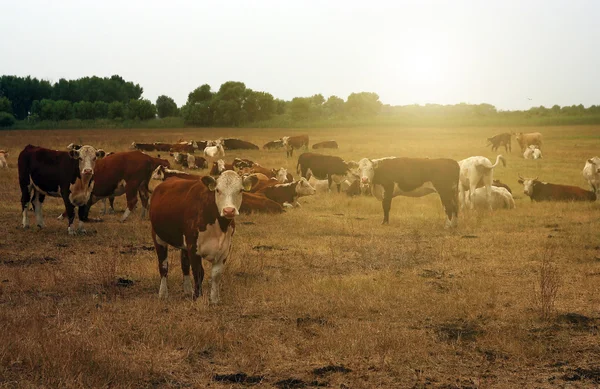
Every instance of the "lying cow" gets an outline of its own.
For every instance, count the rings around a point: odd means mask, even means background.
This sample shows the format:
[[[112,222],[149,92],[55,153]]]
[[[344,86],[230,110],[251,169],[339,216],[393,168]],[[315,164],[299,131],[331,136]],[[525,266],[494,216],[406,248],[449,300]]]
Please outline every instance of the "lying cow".
[[[298,159],[296,170],[302,177],[307,178],[307,173],[309,169],[314,177],[318,179],[328,179],[328,187],[331,187],[332,182],[336,182],[338,193],[341,191],[341,184],[346,178],[350,176],[350,170],[352,165],[344,161],[340,157],[307,152],[300,155]]]
[[[234,168],[239,170],[245,168],[250,168],[256,165],[254,162],[248,159],[238,158],[234,158],[232,164]]]
[[[505,189],[511,194],[512,194],[512,191],[510,187],[506,184],[500,181],[501,180],[494,179],[492,183],[492,186],[497,187],[501,187]],[[478,185],[478,188],[484,186],[482,185]]]
[[[233,164],[228,164],[222,159],[220,159],[212,163],[211,169],[209,173],[212,176],[217,176],[228,170],[234,170],[234,168]]]
[[[537,177],[535,178],[524,178],[519,175],[519,183],[523,184],[524,188],[524,194],[530,197],[531,201],[595,201],[597,197],[595,192],[589,191],[578,187],[540,182]]]
[[[259,148],[258,146],[250,142],[244,141],[240,139],[232,138],[226,138],[222,140],[222,142],[225,150],[258,150]]]
[[[204,148],[204,156],[210,160],[214,160],[216,158],[221,158],[225,156],[223,145],[222,145],[219,140],[215,145],[208,146]]]
[[[511,141],[512,137],[511,133],[503,133],[494,136],[490,138],[487,138],[488,144],[485,146],[492,146],[492,151],[496,151],[499,147],[504,146],[506,151],[512,152],[512,148]]]
[[[266,150],[279,149],[284,147],[283,144],[283,140],[280,139],[278,140],[271,141],[262,146],[265,151]]]
[[[156,142],[152,144],[154,145],[156,151],[158,151],[169,152],[173,146],[169,143]]]
[[[299,149],[302,147],[308,149],[309,139],[308,135],[300,135],[298,136],[285,136],[281,138],[283,143],[283,147],[286,149],[286,153],[287,157],[293,156],[294,149]]]
[[[169,150],[171,152],[175,152],[193,154],[198,147],[197,143],[194,141],[190,141],[192,142],[180,143],[171,145],[171,146]]]
[[[171,178],[158,185],[154,191],[150,208],[151,233],[157,255],[161,279],[159,293],[159,298],[166,298],[168,294],[167,282],[168,268],[168,245],[181,249],[181,265],[184,277],[184,293],[191,293],[194,299],[202,295],[201,285],[204,277],[202,258],[212,263],[210,303],[219,303],[219,286],[223,266],[229,256],[235,228],[235,218],[239,213],[243,197],[242,192],[249,189],[254,183],[251,177],[243,179],[233,171],[226,171],[218,177],[204,176],[199,181]],[[190,279],[190,264],[194,281],[193,291]]]
[[[525,149],[531,145],[537,145],[540,149],[542,146],[542,134],[538,132],[532,133],[525,133],[519,132],[521,133],[514,134],[516,140],[520,146],[522,154],[525,150]]]
[[[587,160],[582,173],[584,178],[588,183],[591,187],[593,192],[597,194],[600,190],[600,158],[596,156]]]
[[[131,146],[130,147],[131,150],[136,150],[149,152],[156,151],[157,149],[155,145],[155,144],[146,143],[142,143],[132,142]]]
[[[523,154],[524,159],[538,159],[542,158],[542,153],[541,151],[537,145],[529,145],[526,149]]]
[[[473,209],[488,210],[491,202],[491,206],[492,210],[505,209],[515,209],[515,202],[510,192],[506,189],[502,187],[492,186],[491,199],[488,203],[488,195],[485,187],[476,189],[474,193],[466,196],[465,201],[467,201],[467,206]]]
[[[493,169],[501,162],[506,166],[505,158],[501,155],[498,155],[494,165],[487,157],[479,156],[469,157],[458,162],[460,167],[460,177],[459,194],[462,206],[469,204],[473,205],[473,201],[467,202],[465,199],[466,191],[471,196],[475,193],[475,189],[480,185],[484,187],[488,197],[489,207],[490,211],[492,208],[492,193]]]
[[[0,150],[0,168],[8,168],[7,160],[6,159],[9,155],[9,153],[8,152],[4,150]]]
[[[79,150],[59,151],[42,148],[31,145],[27,145],[19,154],[18,161],[19,184],[21,189],[22,221],[23,228],[29,227],[29,222],[27,214],[29,202],[33,205],[38,227],[44,228],[42,206],[45,196],[62,197],[67,212],[68,222],[68,234],[76,234],[73,224],[75,216],[74,208],[78,207],[79,224],[78,231],[84,231],[83,222],[86,218],[86,205],[91,195],[95,183],[94,176],[96,164],[96,160],[106,153],[102,150],[97,150],[91,146],[82,146]],[[74,186],[77,179],[81,179],[82,185]]]
[[[372,161],[374,168],[374,175],[372,181],[374,194],[380,191],[375,190],[379,185],[383,193],[382,202],[384,215],[383,224],[388,224],[392,198],[394,197],[395,185],[404,192],[411,192],[421,187],[426,183],[430,182],[439,195],[447,216],[446,227],[456,227],[458,214],[458,192],[460,168],[457,162],[451,159],[391,158],[387,158],[377,161]]]
[[[283,206],[296,207],[301,206],[298,202],[298,198],[315,194],[315,190],[305,178],[301,178],[300,180],[284,184],[278,184],[267,187],[259,193],[263,193],[268,198],[278,203]]]
[[[199,168],[203,169],[207,167],[207,162],[205,158],[201,157],[197,157],[191,154],[185,153],[174,152],[172,155],[174,159],[175,163],[179,164],[186,168],[194,170]]]
[[[326,141],[320,142],[313,144],[312,149],[323,149],[325,148],[338,149],[338,145],[336,141],[334,140],[328,140],[330,141]]]

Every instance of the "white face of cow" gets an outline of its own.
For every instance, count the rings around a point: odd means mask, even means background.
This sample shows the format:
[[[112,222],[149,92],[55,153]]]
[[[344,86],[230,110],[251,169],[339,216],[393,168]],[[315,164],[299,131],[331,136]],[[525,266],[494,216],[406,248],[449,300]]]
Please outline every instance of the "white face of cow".
[[[210,176],[202,176],[202,181],[210,190],[215,192],[215,202],[220,216],[225,218],[232,219],[239,214],[239,209],[242,202],[242,192],[250,190],[257,181],[257,177],[249,176],[243,179],[233,171],[224,171],[216,180]]]
[[[278,182],[283,183],[287,182],[287,176],[288,172],[286,168],[281,167],[281,168],[277,170],[275,176]]]
[[[85,176],[90,178],[93,174],[97,158],[102,158],[106,153],[102,150],[97,150],[91,146],[83,146],[78,150],[73,150],[69,151],[70,157],[79,161],[80,174],[85,183]]]
[[[306,178],[302,178],[297,182],[296,189],[296,193],[299,197],[313,195],[316,193],[316,189],[310,184]]]
[[[367,158],[362,158],[358,163],[358,174],[360,181],[361,186],[371,185],[374,177],[376,162],[373,161]]]
[[[587,163],[591,165],[592,167],[592,171],[593,173],[598,174],[600,173],[600,158],[598,157],[592,157],[594,158],[588,159]]]
[[[289,136],[285,136],[281,138],[282,143],[283,147],[289,147],[289,145],[288,141],[290,137]]]
[[[221,173],[225,171],[225,163],[223,159],[219,159],[217,162],[217,169],[219,173]]]
[[[522,184],[523,184],[524,190],[524,194],[530,197],[532,196],[533,192],[533,188],[536,182],[538,182],[537,177],[533,179],[531,178],[521,178],[517,181]]]
[[[165,167],[161,165],[159,165],[154,171],[151,177],[152,180],[157,180],[162,181],[165,179],[164,175],[165,171]]]

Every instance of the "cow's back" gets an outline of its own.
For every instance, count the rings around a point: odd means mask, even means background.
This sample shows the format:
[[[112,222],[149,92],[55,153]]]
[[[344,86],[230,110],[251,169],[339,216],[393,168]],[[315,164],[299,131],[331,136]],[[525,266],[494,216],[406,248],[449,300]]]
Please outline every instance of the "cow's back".
[[[388,185],[392,182],[397,183],[402,190],[411,190],[420,186],[424,183],[430,181],[437,187],[438,185],[449,186],[457,185],[459,177],[460,169],[457,161],[450,159],[430,159],[408,158],[393,158],[380,161],[375,171],[375,175],[373,180],[374,184]]]
[[[58,151],[30,145],[27,145],[20,153],[18,157],[18,162],[19,180],[22,185],[29,185],[30,179],[43,190],[56,191],[59,185],[65,185],[69,183],[74,183],[79,174],[78,162],[70,157],[68,152],[64,151]]]

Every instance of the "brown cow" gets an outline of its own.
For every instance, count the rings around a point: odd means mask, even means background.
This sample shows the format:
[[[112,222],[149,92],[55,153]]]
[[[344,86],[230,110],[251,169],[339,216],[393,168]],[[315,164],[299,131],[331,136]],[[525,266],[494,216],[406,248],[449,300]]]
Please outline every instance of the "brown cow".
[[[460,168],[457,161],[450,159],[436,159],[402,158],[395,157],[379,160],[373,160],[374,165],[373,190],[379,185],[383,190],[383,196],[382,201],[384,216],[382,224],[388,224],[391,204],[396,184],[403,192],[411,192],[429,182],[431,183],[439,195],[447,216],[446,227],[456,227],[458,214],[458,189]]]
[[[492,151],[496,151],[500,146],[504,146],[505,147],[505,151],[509,151],[512,152],[511,135],[511,133],[503,133],[494,136],[490,138],[487,138],[488,143],[486,146],[492,145]]]
[[[521,132],[517,134],[513,133],[517,142],[518,142],[521,148],[521,153],[524,153],[525,149],[532,145],[537,145],[541,150],[542,144],[542,134],[538,132],[532,133],[523,133]]]
[[[184,292],[191,293],[194,299],[203,294],[201,286],[204,275],[202,259],[212,262],[210,303],[219,303],[219,285],[223,266],[230,254],[232,239],[235,229],[235,216],[239,215],[239,211],[243,197],[242,192],[250,188],[255,178],[250,177],[243,179],[233,171],[226,171],[216,178],[209,176],[203,176],[200,181],[175,178],[168,179],[155,188],[150,207],[151,232],[158,259],[159,270],[161,277],[159,297],[164,298],[168,296],[167,282],[168,268],[168,246],[170,245],[181,250],[181,262],[184,279]],[[189,274],[190,263],[194,280],[193,292]]]
[[[300,180],[285,184],[278,184],[266,187],[257,193],[263,193],[268,198],[278,203],[283,206],[295,207],[300,205],[297,201],[299,197],[316,194],[316,191],[305,178],[301,178]]]
[[[530,197],[531,201],[589,201],[591,202],[596,201],[596,196],[595,192],[586,190],[578,187],[565,185],[553,184],[544,182],[540,182],[537,178],[524,178],[519,175],[519,183],[523,184],[524,188],[524,194]]]
[[[7,168],[8,166],[6,159],[9,155],[9,153],[8,152],[4,150],[0,150],[0,168]]]
[[[312,149],[320,149],[325,148],[338,149],[338,145],[336,141],[334,140],[328,140],[330,141],[325,141],[313,144]]]
[[[180,143],[171,145],[170,149],[169,150],[170,152],[174,152],[185,153],[194,154],[195,150],[197,150],[197,144],[194,140],[190,143]]]
[[[154,145],[156,151],[160,151],[167,152],[171,150],[172,145],[169,143],[156,142],[152,144]]]
[[[19,184],[21,189],[22,221],[23,228],[27,228],[29,224],[27,212],[30,201],[34,208],[38,227],[44,228],[42,206],[45,196],[62,197],[68,215],[68,233],[72,235],[76,232],[73,227],[73,223],[75,215],[74,208],[78,207],[79,224],[78,230],[83,231],[83,221],[86,217],[86,204],[95,185],[94,175],[97,165],[96,160],[106,153],[102,150],[97,150],[91,146],[82,146],[79,150],[59,151],[42,148],[31,145],[27,145],[19,154],[18,161]],[[74,185],[79,177],[84,182],[80,185]]]
[[[300,135],[298,136],[286,136],[281,138],[283,145],[286,149],[286,153],[287,157],[293,156],[293,150],[298,149],[304,146],[307,150],[309,143],[309,139],[308,135]]]
[[[254,162],[248,159],[238,158],[234,158],[233,162],[232,163],[233,167],[237,169],[250,168],[257,164]]]

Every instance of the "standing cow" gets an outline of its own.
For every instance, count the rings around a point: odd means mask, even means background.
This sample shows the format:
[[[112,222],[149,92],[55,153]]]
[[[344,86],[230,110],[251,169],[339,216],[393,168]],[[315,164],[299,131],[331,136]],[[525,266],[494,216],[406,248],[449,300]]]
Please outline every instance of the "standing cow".
[[[314,177],[318,179],[328,179],[328,187],[331,187],[331,183],[335,181],[339,193],[341,189],[341,183],[348,177],[352,179],[350,171],[351,166],[339,157],[306,152],[299,156],[296,169],[301,176],[301,177],[308,178],[307,173],[309,169]]]
[[[599,194],[600,190],[600,158],[596,156],[587,160],[582,173],[585,179],[591,187],[594,193]]]
[[[505,147],[505,151],[509,151],[512,152],[511,137],[512,137],[511,133],[503,133],[494,136],[490,138],[487,138],[488,144],[485,146],[492,146],[492,151],[496,151],[499,147],[503,146]]]
[[[521,150],[521,153],[525,152],[525,149],[531,145],[537,145],[541,150],[542,144],[542,134],[538,132],[532,133],[525,133],[519,132],[521,133],[513,133],[517,142],[520,146]]]
[[[492,164],[488,158],[480,156],[469,157],[458,162],[460,167],[460,180],[459,191],[461,208],[467,204],[465,197],[466,191],[469,191],[469,196],[473,196],[477,187],[481,186],[485,187],[488,199],[489,209],[492,210],[492,199],[493,169],[498,165],[501,160],[505,167],[506,165],[506,161],[502,155],[498,155],[495,164]],[[470,201],[471,207],[469,208],[473,209],[473,201]]]
[[[202,258],[212,263],[210,303],[219,303],[219,284],[223,266],[232,249],[232,239],[235,229],[235,218],[238,214],[243,199],[242,192],[250,189],[257,178],[251,176],[243,179],[234,171],[226,171],[218,177],[204,176],[200,181],[175,178],[168,179],[155,188],[150,207],[151,232],[158,259],[158,263],[161,279],[159,293],[159,297],[164,298],[168,296],[167,282],[168,268],[168,246],[170,245],[181,250],[181,265],[184,277],[183,292],[190,293],[195,299],[203,294],[201,286],[205,272],[202,266]],[[194,281],[193,291],[190,279],[190,264]]]
[[[7,168],[8,166],[6,159],[9,155],[9,153],[8,152],[4,150],[0,150],[0,168]]]
[[[396,184],[403,192],[411,192],[429,182],[431,183],[439,195],[447,216],[446,227],[457,227],[458,209],[458,192],[460,168],[457,162],[451,159],[397,158],[395,157],[374,161],[374,176],[372,182],[374,187],[381,186],[383,193],[382,203],[384,215],[382,224],[388,224],[392,198],[394,197],[394,189]]]
[[[75,206],[78,207],[79,224],[78,230],[83,231],[83,222],[86,218],[86,205],[94,187],[93,177],[97,159],[102,157],[106,153],[102,150],[97,150],[91,146],[82,146],[79,150],[59,151],[42,148],[31,145],[27,145],[19,155],[18,161],[19,184],[21,189],[22,221],[23,228],[27,228],[29,224],[27,213],[29,202],[33,204],[38,227],[44,228],[42,206],[45,196],[62,197],[68,215],[68,232],[71,236],[76,233],[73,224],[75,216]],[[74,185],[77,179],[81,179],[82,185]]]
[[[308,148],[309,143],[309,139],[308,135],[301,135],[297,136],[285,136],[281,138],[283,146],[286,150],[287,157],[292,157],[294,149],[299,149],[302,147]]]

